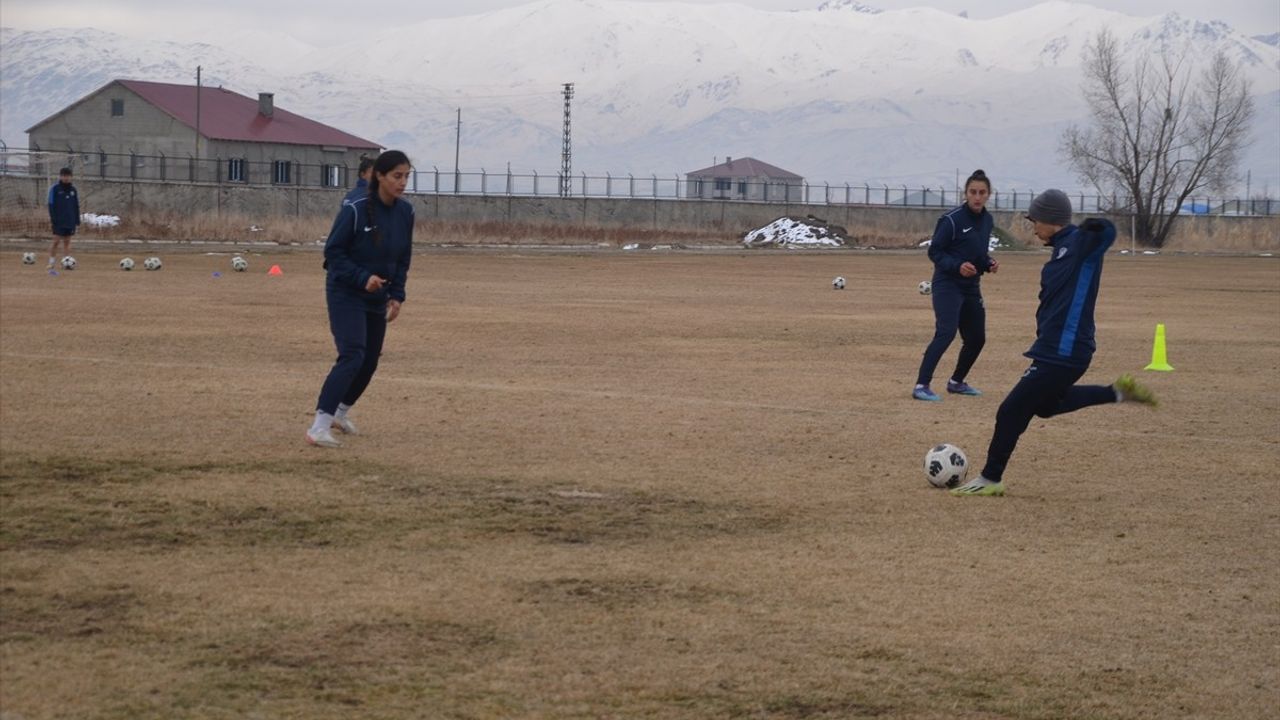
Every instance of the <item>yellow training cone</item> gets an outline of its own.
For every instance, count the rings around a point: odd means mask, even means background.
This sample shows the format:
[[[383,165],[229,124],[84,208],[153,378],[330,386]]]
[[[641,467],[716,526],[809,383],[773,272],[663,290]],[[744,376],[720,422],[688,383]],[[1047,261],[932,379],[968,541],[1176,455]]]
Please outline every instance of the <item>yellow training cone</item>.
[[[1154,343],[1151,363],[1144,368],[1145,370],[1166,372],[1175,370],[1172,366],[1168,364],[1167,359],[1165,325],[1161,323],[1156,326]]]

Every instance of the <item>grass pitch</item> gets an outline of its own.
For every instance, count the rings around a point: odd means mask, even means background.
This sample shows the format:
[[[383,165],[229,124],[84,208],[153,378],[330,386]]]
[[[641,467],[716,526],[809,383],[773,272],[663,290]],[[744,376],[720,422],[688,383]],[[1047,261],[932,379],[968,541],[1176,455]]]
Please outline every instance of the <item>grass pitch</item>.
[[[1280,261],[1264,258],[1108,257],[1098,311],[1100,349],[1084,382],[1106,383],[1149,362],[1154,324],[1166,323],[1173,374],[1142,373],[1161,395],[1160,410],[1110,405],[1031,424],[1006,475],[1009,497],[955,499],[928,486],[919,465],[930,444],[953,441],[981,464],[998,404],[1027,364],[1042,253],[1003,254],[1001,273],[984,280],[989,342],[970,379],[986,396],[913,403],[908,392],[933,323],[929,302],[914,289],[930,273],[924,254],[428,252],[416,256],[404,312],[391,328],[379,373],[352,415],[364,432],[336,452],[307,447],[302,438],[332,356],[317,252],[249,254],[249,272],[231,273],[228,254],[166,251],[161,272],[117,271],[120,249],[77,250],[79,269],[52,276],[17,260],[31,246],[5,246],[0,278],[0,717],[8,718],[1010,718],[1267,718],[1280,706],[1280,490]],[[959,341],[938,368],[945,381]]]

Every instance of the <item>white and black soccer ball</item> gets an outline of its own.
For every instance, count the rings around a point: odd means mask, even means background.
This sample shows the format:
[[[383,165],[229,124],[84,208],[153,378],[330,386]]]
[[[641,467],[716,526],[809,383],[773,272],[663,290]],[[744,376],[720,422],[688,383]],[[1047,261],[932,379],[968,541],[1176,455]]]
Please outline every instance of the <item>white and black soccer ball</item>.
[[[926,453],[923,464],[926,476],[931,485],[941,488],[954,488],[963,483],[968,472],[968,464],[967,457],[961,449],[947,442],[933,447]]]
[[[846,286],[846,282],[845,278],[841,276],[837,276],[832,282],[833,289],[838,290],[843,290]]]
[[[145,259],[143,264],[145,269],[149,271],[160,270],[162,265],[160,258],[153,256]]]
[[[75,258],[71,256],[64,256],[61,261],[61,267],[66,270],[74,270],[77,265]]]
[[[231,259],[231,265],[233,270],[237,272],[243,272],[247,270],[248,266],[247,260],[241,256],[237,255]]]
[[[918,289],[919,293],[923,295],[931,295],[932,291],[932,285],[931,281],[925,281],[919,282]]]
[[[26,265],[31,265],[35,264],[36,260],[36,253],[32,252],[25,252],[22,256],[22,263]]]
[[[130,271],[134,269],[135,263],[133,259],[129,257],[126,257],[120,260],[119,265],[120,269],[124,271]]]

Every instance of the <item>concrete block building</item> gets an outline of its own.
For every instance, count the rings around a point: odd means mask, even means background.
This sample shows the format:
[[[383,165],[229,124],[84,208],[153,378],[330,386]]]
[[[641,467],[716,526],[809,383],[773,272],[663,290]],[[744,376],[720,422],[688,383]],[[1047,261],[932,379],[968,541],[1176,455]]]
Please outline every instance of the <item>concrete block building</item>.
[[[171,179],[262,184],[346,187],[353,184],[361,155],[376,155],[382,148],[376,143],[274,106],[274,94],[260,93],[257,100],[222,88],[116,79],[28,129],[30,149],[66,155],[80,176],[163,180]]]
[[[698,199],[749,200],[767,202],[803,202],[803,177],[750,157],[735,159],[728,156],[724,163],[694,171],[686,174],[686,198]]]

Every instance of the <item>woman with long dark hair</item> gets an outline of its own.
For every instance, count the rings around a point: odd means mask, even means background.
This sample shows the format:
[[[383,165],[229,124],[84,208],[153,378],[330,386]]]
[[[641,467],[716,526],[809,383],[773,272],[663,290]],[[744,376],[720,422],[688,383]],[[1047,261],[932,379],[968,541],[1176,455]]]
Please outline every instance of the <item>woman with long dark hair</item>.
[[[965,203],[939,217],[927,254],[934,265],[931,296],[935,319],[935,333],[924,353],[912,395],[913,399],[936,402],[942,399],[930,387],[932,376],[941,358],[959,330],[962,342],[955,369],[946,387],[948,393],[977,396],[982,393],[966,383],[966,377],[985,345],[985,308],[980,288],[981,274],[997,272],[998,262],[989,255],[989,242],[994,226],[993,217],[984,207],[991,194],[991,183],[980,168],[967,178],[965,185]]]
[[[342,205],[324,247],[328,317],[338,356],[321,389],[314,421],[306,433],[307,443],[323,447],[338,447],[342,444],[333,436],[332,428],[352,436],[359,432],[347,414],[364,392],[378,366],[388,323],[395,320],[405,299],[405,285],[411,258],[414,210],[402,197],[411,173],[411,163],[403,151],[391,150],[382,153],[374,163],[367,194]]]

